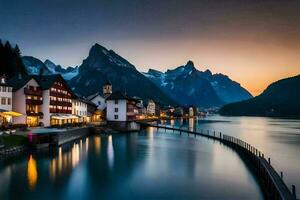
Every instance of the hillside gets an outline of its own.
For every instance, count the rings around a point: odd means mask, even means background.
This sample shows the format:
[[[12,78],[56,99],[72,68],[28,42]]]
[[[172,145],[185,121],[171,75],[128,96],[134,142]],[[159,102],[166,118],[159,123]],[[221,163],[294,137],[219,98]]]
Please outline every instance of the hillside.
[[[300,75],[284,79],[283,79],[273,83],[266,88],[263,93],[256,97],[251,99],[239,102],[226,105],[220,109],[220,114],[224,115],[243,116],[263,116],[286,117],[300,117],[300,105],[299,101],[300,97]]]

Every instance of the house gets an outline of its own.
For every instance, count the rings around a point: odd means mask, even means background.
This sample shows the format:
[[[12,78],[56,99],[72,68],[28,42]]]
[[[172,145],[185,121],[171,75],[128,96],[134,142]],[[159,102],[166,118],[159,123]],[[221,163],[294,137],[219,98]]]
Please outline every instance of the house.
[[[72,99],[75,99],[76,97],[71,90],[61,75],[56,74],[54,75],[43,75],[24,76],[18,75],[9,80],[11,85],[13,86],[13,110],[24,114],[23,116],[13,119],[14,123],[25,124],[29,126],[36,126],[40,125],[44,126],[57,125],[68,123],[72,123],[75,119],[79,119],[76,115],[72,115]]]
[[[86,100],[87,106],[87,110],[89,122],[96,123],[98,123],[102,121],[102,117],[101,119],[102,113],[97,109],[97,105],[90,101]]]
[[[76,122],[80,122],[80,123],[84,122],[88,122],[89,121],[88,112],[88,104],[85,99],[84,99],[80,97],[75,98],[77,99],[72,99],[72,114],[77,116],[79,118],[74,121]]]
[[[102,94],[101,94],[98,92],[95,94],[88,96],[87,99],[88,100],[92,102],[97,105],[97,109],[100,111],[101,111],[105,110],[106,106],[106,101],[105,101],[108,96],[112,94],[112,86],[110,82],[108,81],[107,80],[103,86],[102,90]]]
[[[107,116],[106,114],[107,121],[123,122],[135,120],[138,113],[138,110],[136,106],[136,100],[127,96],[128,95],[121,93],[123,92],[116,91],[111,94],[106,100],[107,106]]]
[[[40,124],[43,119],[42,105],[43,103],[43,92],[41,88],[36,79],[32,76],[24,76],[18,75],[9,80],[10,83],[13,87],[12,102],[12,106],[13,110],[23,114],[22,116],[13,119],[13,124],[26,124],[29,126],[36,126]]]
[[[19,116],[22,114],[14,112],[12,106],[12,86],[7,83],[6,78],[5,76],[1,76],[0,79],[0,124],[3,125],[10,123],[12,123],[12,117],[15,116]]]
[[[185,106],[181,109],[183,109],[183,115],[187,117],[193,117],[197,115],[197,108],[194,106]]]
[[[192,106],[190,107],[189,108],[189,115],[190,117],[194,116],[194,110]]]
[[[136,101],[136,106],[138,110],[138,116],[136,116],[140,119],[146,118],[145,117],[147,113],[147,110],[145,106],[144,105],[143,101],[140,97],[134,96],[135,97],[131,97]]]
[[[155,110],[156,106],[154,101],[153,100],[149,100],[147,106],[147,114],[150,115],[154,116],[155,114]]]

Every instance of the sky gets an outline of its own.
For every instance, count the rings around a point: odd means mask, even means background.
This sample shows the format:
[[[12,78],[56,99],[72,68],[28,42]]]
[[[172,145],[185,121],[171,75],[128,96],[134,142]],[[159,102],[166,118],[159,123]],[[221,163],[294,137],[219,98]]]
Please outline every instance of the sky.
[[[189,60],[193,61],[197,69],[202,70],[210,69],[214,73],[223,73],[239,83],[254,95],[258,95],[271,83],[279,79],[300,74],[300,0],[197,0],[133,0],[129,1],[119,0],[25,0],[0,0],[0,38],[18,44],[23,55],[29,55],[44,60],[49,59],[56,63],[66,67],[80,65],[83,59],[87,57],[90,47],[95,43],[99,43],[107,48],[112,49],[137,67],[138,71],[146,71],[151,68],[163,71],[185,64]]]

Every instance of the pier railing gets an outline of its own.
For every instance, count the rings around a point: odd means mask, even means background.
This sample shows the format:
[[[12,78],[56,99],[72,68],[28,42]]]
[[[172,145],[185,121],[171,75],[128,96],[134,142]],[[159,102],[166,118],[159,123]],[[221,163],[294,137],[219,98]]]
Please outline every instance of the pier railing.
[[[248,143],[235,137],[223,134],[220,132],[215,132],[205,131],[197,132],[197,131],[180,128],[173,126],[165,126],[157,124],[145,123],[141,123],[142,125],[154,127],[160,129],[171,130],[174,132],[185,133],[193,135],[196,137],[197,135],[202,136],[219,141],[235,150],[240,153],[242,153],[244,157],[248,162],[250,166],[254,171],[261,185],[267,199],[278,200],[296,200],[296,189],[294,185],[292,185],[292,193],[289,189],[283,180],[283,173],[278,174],[272,166],[271,163],[271,159],[266,160],[265,155],[259,150]]]

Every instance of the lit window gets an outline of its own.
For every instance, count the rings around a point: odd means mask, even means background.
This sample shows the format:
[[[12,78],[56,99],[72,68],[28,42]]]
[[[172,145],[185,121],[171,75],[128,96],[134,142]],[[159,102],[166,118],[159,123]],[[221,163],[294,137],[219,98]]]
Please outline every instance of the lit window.
[[[1,103],[2,105],[6,105],[6,98],[4,97],[1,98]]]

